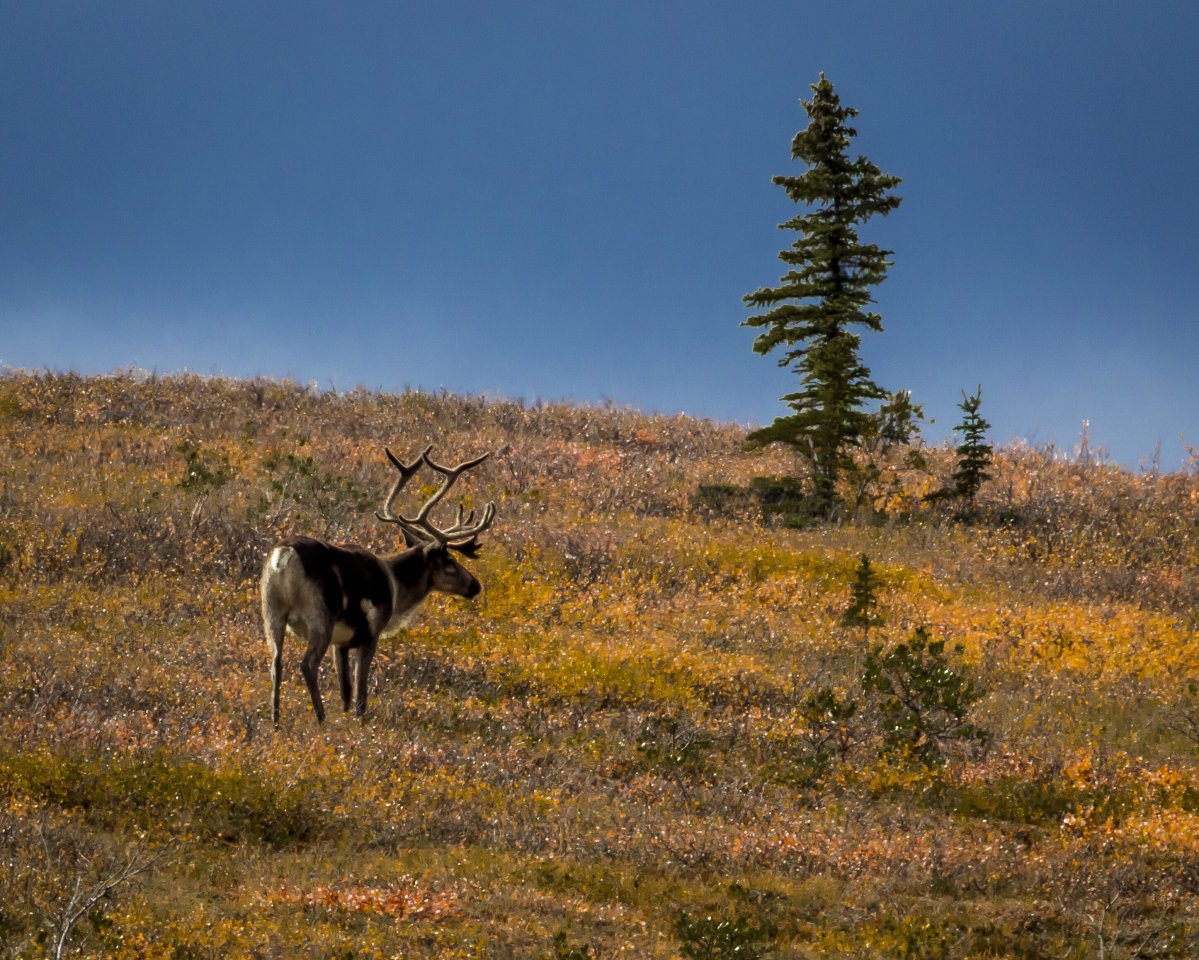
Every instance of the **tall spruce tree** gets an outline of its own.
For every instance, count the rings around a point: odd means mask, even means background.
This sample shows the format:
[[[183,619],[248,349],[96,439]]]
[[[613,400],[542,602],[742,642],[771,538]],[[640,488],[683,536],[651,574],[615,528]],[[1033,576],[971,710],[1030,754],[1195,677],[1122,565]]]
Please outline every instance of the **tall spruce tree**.
[[[793,446],[811,468],[815,512],[827,515],[836,504],[836,482],[871,420],[866,406],[887,396],[858,357],[861,340],[855,329],[882,330],[881,316],[869,309],[871,288],[884,280],[891,252],[860,241],[855,227],[876,214],[889,214],[902,200],[890,192],[901,179],[885,174],[865,157],[848,158],[849,145],[858,132],[847,124],[859,111],[842,105],[832,85],[821,72],[811,101],[801,101],[810,123],[792,139],[792,158],[809,166],[800,176],[774,176],[773,182],[783,187],[792,201],[807,205],[807,210],[779,226],[799,233],[792,246],[778,255],[790,268],[777,287],[760,289],[743,297],[749,307],[766,311],[745,320],[744,325],[765,329],[754,341],[754,350],[762,355],[783,347],[779,366],[792,366],[800,377],[800,389],[781,398],[794,411],[747,437],[751,447],[780,442]]]

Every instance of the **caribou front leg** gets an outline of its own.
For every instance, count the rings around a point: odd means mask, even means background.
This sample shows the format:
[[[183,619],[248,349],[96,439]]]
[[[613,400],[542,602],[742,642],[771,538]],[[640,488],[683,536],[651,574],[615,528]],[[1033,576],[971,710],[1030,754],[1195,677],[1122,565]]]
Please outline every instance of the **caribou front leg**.
[[[378,645],[378,637],[367,639],[358,649],[357,665],[355,685],[355,714],[360,717],[364,715],[366,710],[369,670]]]
[[[344,711],[349,712],[351,701],[351,678],[349,662],[349,646],[335,646],[335,661],[340,693]]]

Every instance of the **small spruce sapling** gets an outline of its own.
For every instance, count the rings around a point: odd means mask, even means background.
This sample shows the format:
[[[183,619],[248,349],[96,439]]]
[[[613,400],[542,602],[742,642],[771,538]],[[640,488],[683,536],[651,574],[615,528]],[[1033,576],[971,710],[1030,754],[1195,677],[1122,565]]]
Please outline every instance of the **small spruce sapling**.
[[[958,460],[955,470],[949,479],[949,486],[942,492],[942,496],[955,498],[966,502],[968,511],[973,512],[977,494],[983,483],[992,478],[987,469],[993,460],[993,447],[984,437],[991,424],[978,413],[981,403],[981,385],[975,394],[969,397],[962,391],[962,402],[958,405],[964,414],[962,420],[954,429],[962,438],[956,449]]]
[[[866,635],[872,627],[881,625],[886,621],[878,614],[878,591],[881,585],[881,579],[870,563],[868,556],[863,552],[856,568],[853,582],[851,586],[851,598],[849,606],[842,615],[841,625],[845,627],[860,627]]]

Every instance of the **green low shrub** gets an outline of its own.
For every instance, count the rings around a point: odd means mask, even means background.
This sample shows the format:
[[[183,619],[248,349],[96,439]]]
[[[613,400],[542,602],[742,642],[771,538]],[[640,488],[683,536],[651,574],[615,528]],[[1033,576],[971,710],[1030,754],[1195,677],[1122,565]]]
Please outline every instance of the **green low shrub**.
[[[243,839],[275,846],[306,841],[314,835],[319,818],[307,792],[297,785],[280,785],[242,768],[213,769],[201,763],[161,751],[114,756],[84,753],[20,752],[0,752],[0,796],[25,798],[79,811],[89,820],[111,830],[127,825],[142,832],[234,841]]]
[[[985,695],[979,685],[959,666],[952,663],[945,651],[945,641],[930,639],[927,628],[917,627],[909,641],[887,649],[878,645],[866,657],[861,677],[862,689],[874,699],[881,721],[885,754],[896,758],[911,759],[929,766],[942,762],[946,745],[955,743],[978,746],[988,742],[987,732],[965,719],[970,707]]]

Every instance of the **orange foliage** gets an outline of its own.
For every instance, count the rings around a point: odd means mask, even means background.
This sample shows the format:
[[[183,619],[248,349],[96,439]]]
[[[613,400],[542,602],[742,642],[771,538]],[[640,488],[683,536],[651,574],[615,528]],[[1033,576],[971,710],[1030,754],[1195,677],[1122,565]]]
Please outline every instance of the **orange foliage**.
[[[674,917],[764,914],[779,956],[1093,956],[1103,944],[1179,957],[1199,953],[1199,475],[1191,461],[1181,473],[1137,473],[1018,446],[1001,451],[971,525],[923,499],[950,471],[950,450],[896,451],[867,484],[856,521],[799,530],[763,523],[749,499],[701,505],[699,488],[794,472],[786,452],[745,453],[741,427],[629,411],[418,393],[327,392],[286,382],[122,373],[104,377],[10,372],[0,378],[0,623],[0,881],[0,929],[16,931],[0,957],[28,955],[71,896],[138,854],[160,854],[152,870],[117,891],[71,933],[80,948],[108,956],[548,956],[567,939],[603,956],[676,957]],[[437,598],[379,653],[366,723],[338,716],[317,730],[297,674],[298,642],[285,646],[284,726],[266,721],[267,667],[255,592],[262,556],[276,538],[294,532],[394,549],[395,534],[371,515],[393,475],[380,450],[417,451],[430,442],[444,457],[495,449],[461,492],[471,504],[495,500],[500,514],[473,566],[486,590],[473,606]],[[869,648],[903,642],[922,624],[986,690],[970,717],[992,735],[988,751],[959,750],[933,771],[877,757],[883,732],[859,681]],[[881,624],[867,633],[840,625],[860,553],[879,571]],[[830,741],[809,705],[820,691],[861,702]]]

